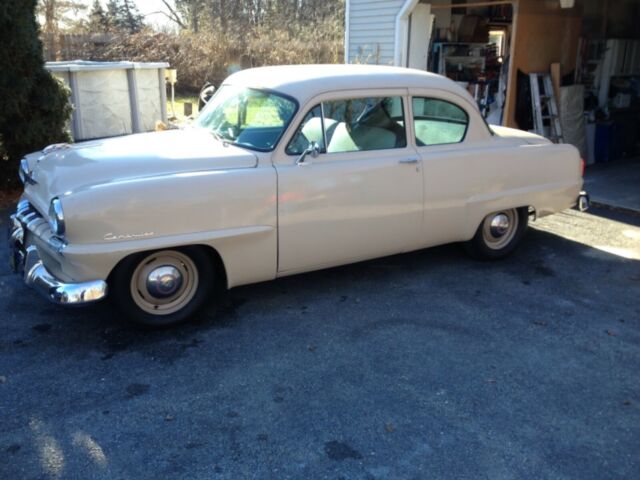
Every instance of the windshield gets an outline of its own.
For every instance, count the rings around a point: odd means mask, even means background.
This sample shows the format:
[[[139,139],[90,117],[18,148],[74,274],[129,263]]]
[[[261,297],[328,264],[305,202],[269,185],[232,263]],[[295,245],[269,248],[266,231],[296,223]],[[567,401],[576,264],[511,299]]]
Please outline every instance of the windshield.
[[[297,109],[297,102],[283,95],[268,91],[229,85],[223,85],[209,101],[199,116],[196,125],[208,129],[222,140],[255,150],[264,151],[272,151]]]

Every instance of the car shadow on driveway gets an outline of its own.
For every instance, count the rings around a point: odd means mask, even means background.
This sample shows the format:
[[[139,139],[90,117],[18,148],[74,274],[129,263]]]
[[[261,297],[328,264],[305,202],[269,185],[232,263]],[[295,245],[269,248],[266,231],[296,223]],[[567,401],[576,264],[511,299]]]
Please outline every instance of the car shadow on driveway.
[[[129,326],[108,302],[85,308],[67,309],[49,304],[4,268],[0,272],[0,309],[5,320],[0,338],[0,425],[0,478],[41,477],[45,441],[57,440],[65,478],[89,478],[98,470],[107,478],[210,478],[210,472],[224,472],[228,478],[268,478],[276,469],[280,478],[434,478],[477,478],[491,459],[493,478],[534,471],[546,476],[606,479],[614,462],[621,476],[631,478],[638,435],[637,378],[639,352],[640,263],[563,237],[554,223],[539,222],[530,231],[514,255],[500,262],[471,261],[457,245],[443,246],[236,288],[223,295],[219,309],[209,308],[194,321],[172,329],[151,331]],[[103,454],[89,462],[82,449]],[[566,221],[590,221],[568,215]]]
[[[272,317],[291,318],[294,323],[314,310],[314,301],[334,302],[337,309],[367,304],[365,310],[392,310],[394,298],[407,307],[416,295],[428,297],[432,292],[445,293],[464,303],[487,304],[487,299],[507,296],[512,299],[529,297],[588,298],[596,277],[598,282],[626,267],[630,280],[638,266],[638,261],[625,259],[558,236],[548,232],[530,229],[521,246],[511,257],[497,262],[476,261],[467,257],[458,245],[436,247],[235,288],[221,295],[218,306],[209,308],[188,323],[164,330],[154,330],[130,325],[108,301],[81,308],[66,308],[50,304],[26,287],[16,278],[11,281],[13,296],[5,305],[5,312],[31,325],[30,337],[15,339],[16,344],[45,343],[51,348],[59,348],[63,351],[98,351],[103,361],[125,352],[147,352],[149,356],[169,362],[176,361],[201,342],[199,335],[212,331],[238,328],[249,311],[254,317],[268,311]]]

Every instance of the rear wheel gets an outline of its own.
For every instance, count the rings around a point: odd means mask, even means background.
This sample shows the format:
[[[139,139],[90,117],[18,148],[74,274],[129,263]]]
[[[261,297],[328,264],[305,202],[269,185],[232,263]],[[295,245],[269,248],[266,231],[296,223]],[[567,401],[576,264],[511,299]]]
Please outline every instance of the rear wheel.
[[[205,305],[214,291],[215,270],[212,261],[205,251],[199,247],[186,247],[178,249],[171,249],[147,252],[129,257],[119,264],[111,277],[110,289],[118,307],[134,322],[144,325],[157,327],[174,325],[185,321]]]
[[[523,236],[526,230],[528,222],[528,213],[526,208],[503,210],[489,214],[483,220],[472,239],[465,245],[469,254],[476,258],[483,259],[495,259],[502,258],[513,252]]]

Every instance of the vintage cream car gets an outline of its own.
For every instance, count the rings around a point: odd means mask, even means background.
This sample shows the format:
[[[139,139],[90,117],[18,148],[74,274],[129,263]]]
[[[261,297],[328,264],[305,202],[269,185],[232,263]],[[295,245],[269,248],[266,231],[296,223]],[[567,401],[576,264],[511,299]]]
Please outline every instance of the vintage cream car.
[[[167,325],[183,321],[216,296],[216,286],[227,288],[451,242],[464,242],[476,257],[499,258],[511,252],[522,237],[530,216],[541,217],[577,205],[584,209],[589,201],[582,190],[582,163],[576,148],[518,130],[487,126],[467,91],[444,77],[415,70],[376,66],[323,65],[270,67],[246,70],[230,76],[203,110],[195,127],[66,145],[54,145],[24,158],[19,172],[26,188],[12,219],[11,240],[14,266],[24,272],[25,281],[59,304],[86,304],[110,296],[131,319],[144,324]]]

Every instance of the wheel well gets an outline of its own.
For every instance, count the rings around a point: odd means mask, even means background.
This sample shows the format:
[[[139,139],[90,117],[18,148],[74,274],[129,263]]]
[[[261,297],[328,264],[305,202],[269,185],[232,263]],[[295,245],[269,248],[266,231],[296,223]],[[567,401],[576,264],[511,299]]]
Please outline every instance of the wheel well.
[[[533,219],[536,220],[537,218],[537,212],[534,206],[528,206],[524,205],[526,206],[514,207],[510,207],[501,210],[506,210],[514,209],[518,211],[526,211],[529,217],[533,216]],[[497,212],[502,211],[500,210],[495,210],[497,211],[490,212],[483,216],[481,220],[479,225],[482,225],[487,216]]]
[[[213,264],[220,280],[216,282],[216,287],[222,290],[226,290],[228,287],[228,280],[224,263],[220,255],[216,249],[208,245],[200,244],[194,245],[183,245],[175,247],[167,247],[151,250],[134,252],[122,258],[112,269],[108,276],[107,281],[109,283],[114,273],[121,264],[133,256],[139,255],[153,251],[157,251],[171,249],[178,249],[186,247],[196,247],[205,251]]]
[[[213,263],[215,267],[216,272],[219,276],[220,280],[217,284],[217,288],[224,290],[228,290],[228,281],[226,271],[223,260],[220,255],[216,249],[208,245],[198,244],[200,245],[194,245],[205,250]]]

